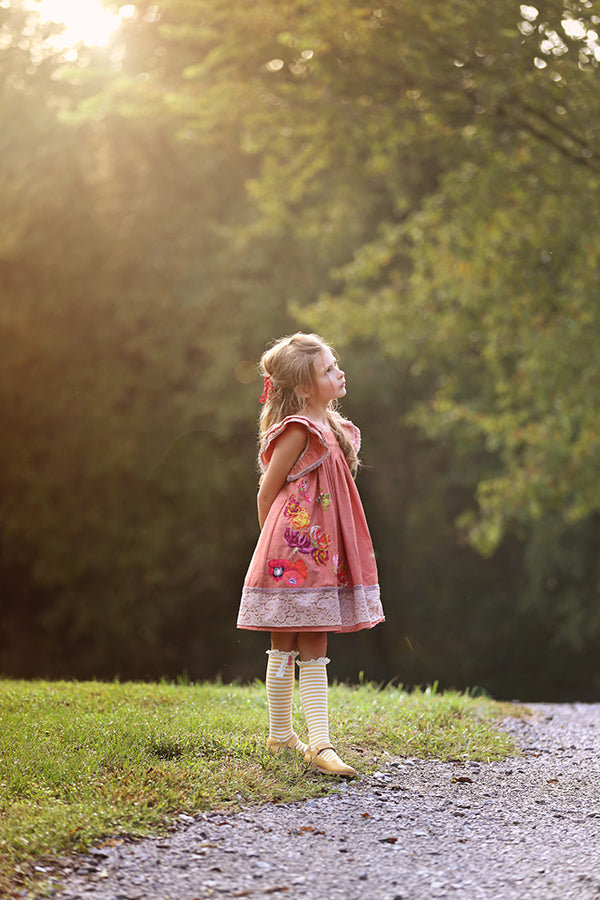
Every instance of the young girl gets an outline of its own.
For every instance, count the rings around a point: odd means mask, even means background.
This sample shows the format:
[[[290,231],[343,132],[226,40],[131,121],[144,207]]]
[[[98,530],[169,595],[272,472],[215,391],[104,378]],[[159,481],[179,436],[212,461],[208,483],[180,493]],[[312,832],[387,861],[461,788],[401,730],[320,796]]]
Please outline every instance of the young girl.
[[[383,620],[374,554],[361,502],[353,478],[359,465],[360,431],[336,411],[337,401],[346,394],[345,376],[331,347],[317,335],[298,333],[278,341],[261,357],[261,369],[265,379],[259,433],[259,465],[263,473],[257,499],[260,536],[245,580],[237,627],[272,632],[266,676],[270,729],[267,747],[273,754],[286,747],[299,752],[322,772],[352,777],[357,772],[341,760],[330,743],[328,722],[327,633],[355,631],[372,627]],[[292,705],[294,685],[294,659],[298,657],[300,695],[308,726],[308,746],[299,740],[292,727]]]

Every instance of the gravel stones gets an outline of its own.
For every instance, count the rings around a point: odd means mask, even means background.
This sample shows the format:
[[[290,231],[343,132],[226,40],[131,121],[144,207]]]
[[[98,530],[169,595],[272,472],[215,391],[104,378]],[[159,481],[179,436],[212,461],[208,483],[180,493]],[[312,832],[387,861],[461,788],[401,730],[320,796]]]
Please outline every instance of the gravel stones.
[[[496,763],[453,763],[386,757],[379,771],[339,787],[334,795],[300,803],[267,805],[242,811],[180,817],[180,826],[167,837],[99,848],[68,863],[72,873],[53,883],[50,894],[57,900],[199,900],[206,898],[303,898],[307,900],[435,900],[440,897],[461,900],[600,900],[600,704],[533,704],[531,718],[508,720],[502,726],[512,733],[522,754]]]

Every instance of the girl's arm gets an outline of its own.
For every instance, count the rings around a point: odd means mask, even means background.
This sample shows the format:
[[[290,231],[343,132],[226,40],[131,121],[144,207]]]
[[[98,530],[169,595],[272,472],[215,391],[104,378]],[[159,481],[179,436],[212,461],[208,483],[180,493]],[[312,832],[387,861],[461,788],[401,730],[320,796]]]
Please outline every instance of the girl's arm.
[[[266,472],[262,479],[257,497],[258,517],[261,530],[273,502],[286,481],[287,477],[306,445],[307,435],[303,426],[297,423],[290,423],[275,443],[270,461]]]

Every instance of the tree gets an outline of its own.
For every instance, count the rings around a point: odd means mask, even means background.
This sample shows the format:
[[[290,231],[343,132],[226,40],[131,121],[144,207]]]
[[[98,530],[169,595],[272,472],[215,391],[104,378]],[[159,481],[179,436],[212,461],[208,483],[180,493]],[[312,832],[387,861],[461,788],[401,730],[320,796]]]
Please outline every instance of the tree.
[[[590,2],[551,2],[536,6],[479,6],[455,0],[445,3],[387,3],[376,11],[361,4],[267,5],[222,24],[226,38],[187,73],[191,83],[190,116],[203,122],[224,72],[231,104],[241,122],[244,149],[257,157],[260,169],[249,190],[263,216],[262,228],[277,236],[294,221],[296,239],[309,246],[316,233],[321,237],[313,257],[331,263],[329,285],[308,309],[300,296],[294,308],[301,320],[348,343],[373,335],[388,354],[399,357],[413,379],[411,421],[433,440],[451,440],[457,454],[467,454],[476,466],[478,510],[468,508],[458,520],[474,546],[484,555],[494,552],[507,532],[536,541],[536,522],[560,514],[564,532],[599,508],[599,483],[595,461],[598,439],[593,385],[598,371],[596,291],[598,152],[597,112],[598,19]],[[201,6],[206,26],[195,35],[200,48],[207,29],[216,33],[212,3]],[[268,10],[272,28],[260,30],[259,18]],[[589,615],[579,619],[579,634],[594,623]],[[242,79],[231,61],[242,53]]]
[[[2,12],[6,72],[3,97],[6,184],[1,199],[5,235],[0,254],[3,299],[0,330],[3,363],[0,396],[3,432],[0,511],[2,558],[11,589],[3,599],[12,628],[3,637],[3,664],[17,674],[157,674],[194,666],[197,674],[215,672],[235,634],[225,616],[233,617],[233,581],[241,576],[230,560],[246,552],[248,531],[254,526],[253,502],[254,424],[244,399],[256,392],[248,362],[264,342],[253,334],[254,311],[238,302],[243,288],[239,271],[232,271],[229,241],[222,222],[244,207],[241,186],[234,183],[231,156],[215,157],[177,140],[170,120],[134,114],[133,93],[125,93],[108,56],[82,48],[74,66],[43,46],[44,35],[13,5]],[[240,328],[232,339],[231,322],[236,317]],[[273,302],[273,318],[286,318]],[[23,595],[37,600],[22,605]]]
[[[597,446],[594,403],[589,388],[597,372],[594,262],[597,256],[595,195],[599,171],[596,75],[600,55],[593,4],[579,1],[473,9],[467,2],[386,4],[375,12],[364,4],[264,5],[228,18],[208,0],[196,10],[204,24],[186,26],[187,39],[196,42],[201,62],[184,70],[191,84],[185,109],[199,131],[209,130],[224,90],[240,124],[242,148],[258,158],[258,174],[249,189],[263,215],[262,227],[276,233],[294,220],[296,238],[326,256],[331,267],[348,255],[307,321],[330,326],[345,339],[375,333],[389,352],[400,354],[416,372],[432,372],[431,401],[414,416],[430,435],[452,431],[461,442],[485,442],[492,454],[478,491],[480,516],[467,518],[472,542],[483,552],[491,552],[512,522],[535,520],[543,510],[561,508],[571,522],[598,508],[600,483],[593,463]]]
[[[230,669],[239,586],[255,538],[253,461],[257,385],[253,364],[269,339],[299,326],[318,328],[349,356],[351,397],[344,409],[365,426],[367,468],[360,484],[380,555],[390,625],[359,638],[375,677],[486,683],[505,693],[558,641],[557,663],[590,651],[596,556],[593,392],[588,389],[595,371],[594,279],[597,163],[595,15],[587,2],[478,6],[458,0],[387,3],[376,9],[347,0],[310,4],[300,0],[224,5],[216,0],[140,2],[106,53],[81,47],[70,65],[42,46],[34,28],[25,48],[18,4],[4,6],[6,161],[0,270],[6,302],[0,323],[4,367],[0,391],[3,434],[0,522],[4,569],[14,587],[1,665],[25,674],[212,674],[255,675],[255,640],[244,635],[242,658]],[[509,679],[503,662],[510,653],[527,658]],[[35,660],[24,670],[21,649],[35,639]],[[356,675],[351,649],[340,666],[341,677]]]

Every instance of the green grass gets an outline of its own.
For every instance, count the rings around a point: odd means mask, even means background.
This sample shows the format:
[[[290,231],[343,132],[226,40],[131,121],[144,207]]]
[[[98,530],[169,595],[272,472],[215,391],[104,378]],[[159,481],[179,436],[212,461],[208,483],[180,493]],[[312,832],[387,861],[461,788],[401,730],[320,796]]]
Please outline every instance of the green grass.
[[[76,682],[47,683],[0,680],[0,896],[8,894],[8,887],[31,860],[84,850],[97,840],[124,833],[140,835],[158,831],[178,814],[265,802],[297,800],[328,793],[337,781],[318,774],[289,752],[274,758],[263,748],[268,727],[264,687],[260,682],[248,686],[213,684],[194,685]],[[442,759],[494,760],[515,752],[511,740],[495,726],[498,719],[519,713],[514,706],[457,693],[438,693],[432,689],[407,693],[393,686],[380,689],[368,683],[355,687],[334,684],[330,691],[331,737],[343,757],[363,774],[373,769],[386,753]],[[301,737],[306,735],[299,708],[295,709],[295,725]]]

